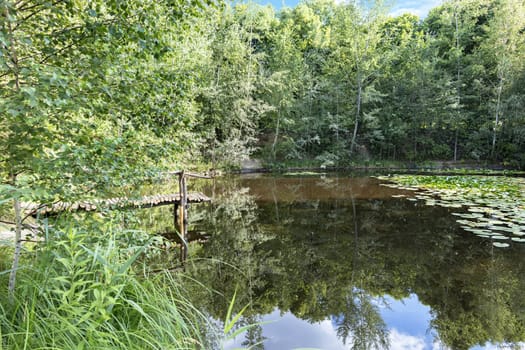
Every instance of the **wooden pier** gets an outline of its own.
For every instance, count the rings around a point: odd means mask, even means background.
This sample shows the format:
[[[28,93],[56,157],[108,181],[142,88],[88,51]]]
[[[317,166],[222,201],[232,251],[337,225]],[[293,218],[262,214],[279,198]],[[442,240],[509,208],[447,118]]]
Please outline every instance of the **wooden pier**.
[[[149,195],[136,198],[130,198],[122,197],[106,199],[100,199],[72,202],[59,202],[41,205],[31,203],[25,206],[25,211],[31,216],[43,216],[56,215],[64,212],[113,210],[120,209],[147,208],[166,205],[174,205],[173,210],[174,226],[179,237],[182,243],[181,250],[181,260],[183,264],[187,257],[188,251],[187,231],[188,221],[188,210],[189,204],[208,202],[212,199],[199,192],[187,192],[187,178],[196,178],[211,179],[211,176],[188,172],[184,171],[175,171],[166,173],[168,176],[178,176],[179,193]]]
[[[88,211],[96,211],[122,209],[143,208],[148,208],[158,206],[174,204],[178,206],[181,202],[181,193],[173,193],[171,194],[161,194],[139,197],[141,198],[130,198],[122,197],[106,199],[96,199],[87,201],[69,202],[58,202],[46,205],[28,204],[25,209],[29,214],[46,216],[59,214],[63,212]],[[199,192],[191,192],[186,194],[186,204],[208,202],[212,199]]]

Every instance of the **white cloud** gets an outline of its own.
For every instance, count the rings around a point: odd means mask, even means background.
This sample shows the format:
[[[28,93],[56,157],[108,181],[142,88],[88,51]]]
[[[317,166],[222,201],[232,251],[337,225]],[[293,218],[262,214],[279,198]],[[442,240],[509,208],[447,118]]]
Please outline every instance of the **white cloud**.
[[[344,350],[349,347],[343,345],[336,332],[331,321],[327,320],[316,323],[311,323],[307,321],[299,319],[292,314],[288,312],[281,315],[279,310],[275,310],[273,313],[264,316],[262,321],[271,321],[263,326],[263,334],[266,338],[265,343],[266,347],[270,349],[284,349],[309,348],[328,350]],[[242,334],[232,341],[231,340],[224,344],[224,349],[233,349],[241,347],[241,344],[244,339],[245,334]]]
[[[435,350],[450,350],[450,348],[445,345],[438,340],[434,340],[433,346],[432,349]]]
[[[424,339],[409,335],[401,333],[395,328],[390,331],[389,335],[390,347],[391,350],[425,350],[426,347]]]
[[[443,0],[423,0],[419,1],[409,0],[398,0],[396,4],[392,9],[390,13],[391,16],[395,17],[406,13],[410,13],[418,16],[421,18],[425,17],[431,9],[441,4]]]
[[[290,349],[306,347],[311,348],[337,350],[345,350],[345,347],[339,339],[331,321],[327,320],[317,323],[311,323],[297,318],[290,313],[285,313],[278,322],[268,324],[266,327],[267,330],[273,329],[268,332],[269,336],[266,342],[269,348],[275,348]]]

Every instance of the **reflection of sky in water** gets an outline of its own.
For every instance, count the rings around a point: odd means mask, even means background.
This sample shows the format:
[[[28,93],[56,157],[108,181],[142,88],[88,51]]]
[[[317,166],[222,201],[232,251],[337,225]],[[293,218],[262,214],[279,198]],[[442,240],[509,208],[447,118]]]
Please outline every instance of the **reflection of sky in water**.
[[[436,341],[435,332],[430,327],[430,308],[420,303],[416,295],[413,295],[400,301],[389,297],[385,297],[387,306],[383,306],[383,303],[378,303],[381,315],[387,326],[389,331],[390,350],[449,350],[446,346]],[[272,313],[262,317],[262,322],[271,322],[263,325],[263,334],[266,338],[265,345],[265,350],[286,350],[297,349],[346,350],[350,349],[349,340],[346,345],[337,337],[335,323],[329,320],[317,323],[311,323],[297,318],[288,312],[281,316],[280,311],[276,310]],[[225,349],[242,348],[241,343],[245,339],[241,336],[225,345]],[[472,350],[483,350],[502,349],[492,345],[474,347]]]
[[[387,326],[390,331],[390,337],[392,342],[393,334],[396,335],[396,343],[391,345],[391,349],[432,349],[435,336],[434,332],[430,328],[430,308],[420,303],[416,295],[410,297],[399,301],[389,297],[386,298],[387,307],[381,307],[381,315]],[[438,350],[440,346],[436,344]]]

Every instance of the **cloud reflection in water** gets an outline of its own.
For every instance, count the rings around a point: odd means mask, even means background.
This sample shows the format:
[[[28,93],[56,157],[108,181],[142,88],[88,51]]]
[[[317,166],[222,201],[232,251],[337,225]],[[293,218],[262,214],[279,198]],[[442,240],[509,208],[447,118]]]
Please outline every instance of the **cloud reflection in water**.
[[[265,345],[265,350],[281,350],[301,348],[312,348],[326,350],[347,350],[351,348],[352,339],[347,339],[346,346],[338,336],[335,323],[331,320],[314,323],[299,319],[289,312],[282,314],[278,309],[271,313],[262,317],[262,322],[271,322],[263,326],[263,334],[266,338]],[[409,350],[444,349],[438,344],[434,344],[433,334],[429,332],[430,308],[421,304],[415,295],[399,301],[387,296],[386,300],[389,307],[381,307],[381,314],[389,329],[390,350]],[[227,349],[241,347],[242,337],[238,337],[225,348]]]

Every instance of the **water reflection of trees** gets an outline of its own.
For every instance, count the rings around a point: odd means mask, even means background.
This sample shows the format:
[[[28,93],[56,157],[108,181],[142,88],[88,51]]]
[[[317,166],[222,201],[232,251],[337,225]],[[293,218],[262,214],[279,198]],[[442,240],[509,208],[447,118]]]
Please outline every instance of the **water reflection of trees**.
[[[525,299],[522,292],[525,288],[522,248],[517,247],[507,250],[492,251],[490,243],[462,234],[452,222],[446,209],[418,206],[403,200],[355,200],[319,201],[259,201],[238,184],[230,184],[207,210],[211,238],[198,255],[214,259],[195,264],[195,278],[210,288],[208,295],[197,296],[214,318],[223,318],[232,295],[237,290],[238,306],[252,303],[246,317],[270,313],[277,307],[309,322],[321,321],[331,317],[339,335],[352,349],[379,348],[386,346],[388,333],[377,306],[377,298],[387,294],[400,299],[416,293],[421,301],[432,308],[433,324],[444,344],[454,349],[467,349],[474,345],[490,341],[511,343],[525,340],[524,321]],[[255,328],[248,336],[247,344],[254,344],[261,339],[260,329]]]
[[[360,289],[353,288],[343,300],[342,311],[335,319],[337,335],[343,342],[346,346],[347,343],[351,344],[351,349],[359,350],[380,349],[389,349],[388,336],[388,330],[386,325],[380,314],[378,306],[375,302],[377,299],[365,291]]]
[[[497,343],[508,343],[508,348],[522,349],[522,345],[515,344],[525,340],[525,330],[524,326],[525,316],[525,301],[523,295],[525,285],[522,259],[516,255],[509,257],[499,250],[494,252],[493,247],[488,247],[486,255],[476,258],[475,252],[471,252],[462,266],[455,269],[453,277],[449,282],[449,288],[435,291],[430,300],[434,305],[434,317],[432,322],[435,328],[439,330],[441,340],[455,349],[467,349],[474,344],[484,344],[487,340]],[[454,292],[459,294],[455,296],[449,295]],[[443,299],[439,299],[440,294]]]

